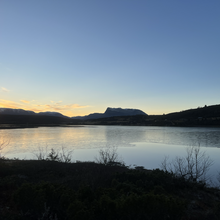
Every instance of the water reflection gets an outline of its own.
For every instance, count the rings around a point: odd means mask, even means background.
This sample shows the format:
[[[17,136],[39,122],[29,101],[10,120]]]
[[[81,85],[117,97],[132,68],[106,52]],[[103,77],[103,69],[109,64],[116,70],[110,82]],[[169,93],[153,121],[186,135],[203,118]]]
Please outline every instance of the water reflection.
[[[208,148],[219,148],[220,144],[220,128],[191,128],[169,127],[155,127],[121,126],[85,126],[83,127],[47,127],[24,129],[18,129],[0,130],[0,136],[10,141],[10,143],[4,151],[5,156],[32,159],[33,157],[33,151],[36,151],[40,147],[45,147],[59,149],[63,146],[68,150],[74,150],[74,155],[78,155],[75,159],[83,160],[88,159],[93,160],[99,148],[111,145],[117,146],[125,158],[135,158],[135,155],[138,155],[135,160],[143,162],[141,161],[142,155],[152,155],[147,160],[154,164],[155,159],[150,159],[157,157],[161,154],[166,155],[176,151],[180,152],[180,147],[184,147],[188,146],[197,145]],[[153,155],[152,154],[152,150],[158,149]],[[131,153],[132,150],[136,152]]]
[[[134,146],[130,143],[136,142],[139,142],[145,140],[145,131],[140,127],[132,127],[124,126],[126,127],[116,126],[106,126],[102,128],[106,129],[105,130],[105,139],[107,143],[111,143],[113,145],[123,147]]]

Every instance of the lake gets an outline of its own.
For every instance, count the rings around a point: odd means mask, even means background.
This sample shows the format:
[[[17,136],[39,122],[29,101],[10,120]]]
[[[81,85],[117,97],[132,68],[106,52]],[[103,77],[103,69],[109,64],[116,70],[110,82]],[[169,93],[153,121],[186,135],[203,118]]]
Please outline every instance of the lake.
[[[150,169],[160,168],[161,162],[165,156],[169,156],[170,160],[176,156],[184,156],[186,153],[186,148],[189,146],[196,146],[200,145],[206,152],[214,162],[213,166],[211,167],[210,174],[215,177],[220,169],[220,128],[182,127],[152,127],[130,126],[75,126],[73,127],[46,127],[19,129],[5,129],[0,130],[1,143],[4,140],[9,141],[9,145],[2,150],[2,154],[9,158],[32,159],[36,159],[35,154],[41,149],[47,149],[47,153],[52,148],[59,151],[63,146],[68,151],[73,150],[72,158],[74,162],[75,160],[85,161],[94,161],[96,155],[98,157],[98,151],[102,148],[114,146],[118,147],[118,153],[127,165],[132,165],[143,166]]]

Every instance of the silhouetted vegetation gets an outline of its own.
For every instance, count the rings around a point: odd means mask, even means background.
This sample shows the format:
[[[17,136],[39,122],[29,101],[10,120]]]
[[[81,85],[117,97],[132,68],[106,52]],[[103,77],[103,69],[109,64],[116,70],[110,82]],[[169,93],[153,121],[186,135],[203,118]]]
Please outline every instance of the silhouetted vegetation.
[[[161,166],[163,170],[172,173],[178,177],[197,182],[199,181],[205,183],[211,178],[207,175],[208,171],[213,164],[213,160],[206,154],[206,152],[201,150],[200,146],[191,146],[186,149],[186,154],[185,156],[177,157],[175,159],[170,162],[167,157],[162,161]]]
[[[29,160],[12,160],[0,159],[0,215],[1,219],[63,219],[89,219],[93,220],[112,219],[197,219],[219,219],[220,194],[217,189],[208,188],[205,184],[191,181],[168,172],[157,169],[155,170],[148,170],[138,167],[134,169],[115,164],[115,166],[92,162],[63,163],[52,160]]]
[[[47,145],[45,148],[41,148],[41,147],[38,148],[38,152],[34,153],[34,154],[38,160],[56,161],[57,162],[70,163],[72,160],[72,156],[73,150],[65,151],[67,150],[63,147],[61,147],[61,150],[56,150],[52,148],[50,152],[48,154],[47,149]]]
[[[95,160],[97,163],[112,166],[125,166],[125,164],[123,160],[119,158],[118,152],[117,151],[117,147],[115,146],[106,146],[108,147],[99,150],[99,154],[96,158],[95,156]]]

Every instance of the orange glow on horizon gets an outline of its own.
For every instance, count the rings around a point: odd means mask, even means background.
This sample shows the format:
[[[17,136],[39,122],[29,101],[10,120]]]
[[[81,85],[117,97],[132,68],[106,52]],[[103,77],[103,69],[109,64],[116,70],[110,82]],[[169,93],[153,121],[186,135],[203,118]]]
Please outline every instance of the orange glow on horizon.
[[[93,113],[96,112],[100,113],[104,113],[105,110],[96,109],[92,106],[87,105],[83,106],[82,106],[78,104],[65,104],[64,105],[62,101],[54,102],[56,101],[50,101],[47,103],[42,103],[35,100],[30,100],[32,101],[26,100],[21,100],[17,102],[13,101],[0,99],[0,107],[3,108],[22,109],[28,111],[32,111],[36,113],[43,112],[57,112],[69,117],[82,116],[88,115]],[[161,108],[161,107],[156,108],[154,107],[153,109],[149,109],[147,110],[140,108],[144,112],[149,115],[158,115],[167,114],[172,112],[179,111],[174,109],[176,108],[165,109],[162,113]]]
[[[37,103],[36,101],[20,100],[20,102],[15,102],[13,101],[0,99],[0,107],[3,108],[22,109],[28,111],[32,111],[36,113],[43,112],[57,112],[69,117],[72,117],[81,115],[85,115],[84,112],[85,111],[80,111],[79,115],[76,110],[89,108],[91,106],[82,106],[78,104],[68,104],[66,105],[62,104],[61,105],[62,101],[50,103],[51,104],[45,104]],[[88,111],[87,109],[86,113]]]

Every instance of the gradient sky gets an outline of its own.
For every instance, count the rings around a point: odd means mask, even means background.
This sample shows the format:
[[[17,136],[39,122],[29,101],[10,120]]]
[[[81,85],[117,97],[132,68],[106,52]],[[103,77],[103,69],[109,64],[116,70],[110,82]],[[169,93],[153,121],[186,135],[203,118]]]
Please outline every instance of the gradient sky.
[[[220,104],[220,0],[214,0],[31,0],[0,0],[0,107],[19,108],[36,111],[57,111],[69,116],[85,115],[96,112],[104,112],[107,107],[138,108],[149,114],[161,114],[209,105]]]

